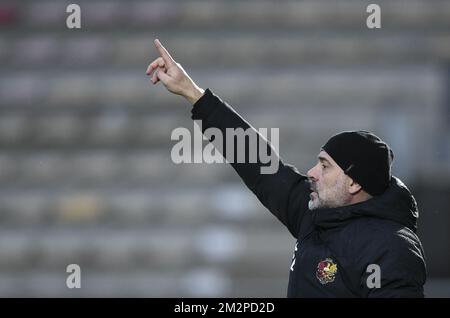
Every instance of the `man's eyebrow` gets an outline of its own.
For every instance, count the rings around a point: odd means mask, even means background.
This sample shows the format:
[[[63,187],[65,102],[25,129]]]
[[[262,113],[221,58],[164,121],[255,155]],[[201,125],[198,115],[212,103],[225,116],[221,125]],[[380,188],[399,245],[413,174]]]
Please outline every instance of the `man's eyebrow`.
[[[330,161],[325,158],[326,157],[319,156],[318,157],[319,161],[327,163],[327,164],[331,165],[331,163],[329,162]]]

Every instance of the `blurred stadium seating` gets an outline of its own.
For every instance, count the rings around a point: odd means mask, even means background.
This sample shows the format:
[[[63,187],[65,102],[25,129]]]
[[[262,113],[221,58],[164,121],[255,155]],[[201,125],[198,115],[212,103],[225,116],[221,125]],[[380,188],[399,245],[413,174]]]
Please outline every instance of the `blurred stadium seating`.
[[[172,129],[180,127],[192,128],[189,103],[166,92],[162,86],[151,86],[145,74],[146,65],[157,56],[151,41],[158,36],[201,87],[209,87],[237,108],[255,127],[280,127],[280,151],[284,159],[305,172],[314,162],[320,146],[335,132],[350,129],[370,129],[389,142],[395,151],[394,172],[406,182],[416,196],[421,210],[420,232],[427,254],[429,281],[426,287],[427,296],[450,297],[450,216],[448,212],[450,205],[450,2],[445,0],[376,1],[382,7],[382,29],[369,31],[365,25],[367,1],[341,0],[218,1],[196,0],[147,1],[141,0],[120,1],[80,0],[82,29],[66,29],[66,2],[54,0],[0,1],[0,297],[95,296],[153,297],[240,296],[283,297],[286,293],[290,259],[295,242],[244,186],[231,168],[223,164],[174,164],[170,159]],[[82,269],[82,289],[70,291],[65,285],[67,264],[78,263]]]

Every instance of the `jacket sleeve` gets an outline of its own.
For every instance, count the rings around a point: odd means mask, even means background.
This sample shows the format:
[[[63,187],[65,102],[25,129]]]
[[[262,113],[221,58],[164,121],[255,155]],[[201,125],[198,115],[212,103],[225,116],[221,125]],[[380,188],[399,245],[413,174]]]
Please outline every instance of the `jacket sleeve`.
[[[278,164],[278,170],[270,174],[261,174],[261,168],[269,164],[262,163],[258,147],[257,160],[252,161],[246,159],[244,163],[240,163],[234,158],[225,157],[247,186],[258,198],[263,205],[287,227],[293,236],[297,238],[300,225],[308,209],[309,191],[309,184],[306,176],[302,175],[292,166],[283,163],[269,143],[229,105],[207,89],[204,94],[194,105],[192,112],[192,120],[201,120],[202,133],[209,128],[215,128],[220,130],[223,136],[222,149],[222,155],[226,154],[226,128],[241,128],[245,130],[250,129],[257,135],[259,147],[267,147],[267,153],[271,155],[271,160],[276,160]],[[249,142],[245,142],[245,155],[248,159],[251,146]],[[232,146],[236,149],[237,143]],[[210,141],[214,142],[211,137]]]

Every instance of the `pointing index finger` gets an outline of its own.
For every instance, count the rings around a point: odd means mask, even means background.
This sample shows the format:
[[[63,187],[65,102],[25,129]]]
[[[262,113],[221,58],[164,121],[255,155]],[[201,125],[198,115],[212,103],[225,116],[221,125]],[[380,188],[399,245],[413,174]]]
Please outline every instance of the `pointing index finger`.
[[[176,62],[174,60],[169,53],[163,46],[159,40],[160,39],[155,39],[154,42],[156,47],[164,60],[167,64],[172,64]]]

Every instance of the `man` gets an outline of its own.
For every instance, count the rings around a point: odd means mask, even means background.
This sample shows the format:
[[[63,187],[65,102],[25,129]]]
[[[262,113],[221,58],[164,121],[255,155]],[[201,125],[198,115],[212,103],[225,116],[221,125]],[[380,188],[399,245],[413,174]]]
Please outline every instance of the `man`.
[[[260,171],[261,162],[251,163],[232,163],[233,168],[268,210],[277,217],[297,240],[290,269],[288,297],[424,297],[423,288],[426,278],[426,271],[423,248],[416,234],[418,214],[416,201],[407,188],[399,179],[391,175],[392,151],[386,143],[372,133],[365,131],[350,131],[340,133],[330,138],[320,150],[317,164],[304,176],[293,167],[283,163],[280,157],[277,173],[264,175]],[[202,121],[202,130],[214,127],[224,132],[226,128],[254,129],[228,105],[209,90],[200,88],[171,56],[159,41],[155,39],[155,45],[161,55],[149,65],[147,72],[153,84],[161,81],[170,92],[183,96],[193,105],[192,118]]]

